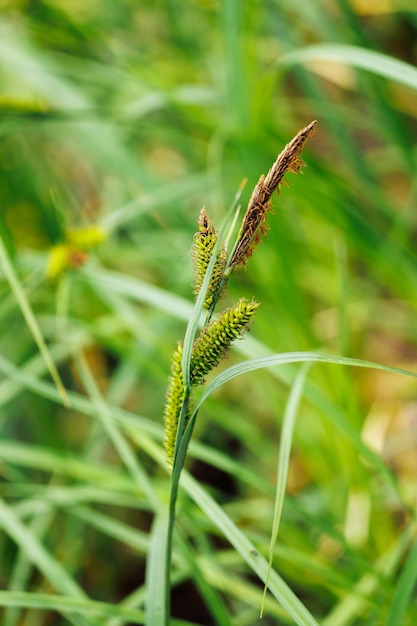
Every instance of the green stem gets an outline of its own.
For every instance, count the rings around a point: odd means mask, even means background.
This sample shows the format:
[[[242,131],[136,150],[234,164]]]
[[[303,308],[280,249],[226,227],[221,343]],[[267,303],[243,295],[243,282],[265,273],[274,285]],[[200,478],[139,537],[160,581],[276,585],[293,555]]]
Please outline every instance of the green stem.
[[[165,588],[166,620],[164,626],[169,626],[170,604],[170,577],[172,557],[173,537],[176,515],[176,505],[178,494],[180,477],[184,464],[188,447],[192,434],[197,415],[197,411],[194,412],[185,430],[184,429],[185,418],[188,412],[188,407],[190,396],[190,388],[186,386],[180,417],[177,434],[171,478],[169,508],[169,514],[166,543],[165,568]]]

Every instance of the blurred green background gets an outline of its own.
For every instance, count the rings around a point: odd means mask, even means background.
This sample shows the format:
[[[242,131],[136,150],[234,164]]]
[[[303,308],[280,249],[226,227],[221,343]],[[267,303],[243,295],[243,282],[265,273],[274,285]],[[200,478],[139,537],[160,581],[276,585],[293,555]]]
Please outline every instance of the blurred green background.
[[[417,13],[414,1],[313,0],[306,2],[284,0],[26,1],[0,1],[0,236],[18,281],[67,388],[87,403],[62,407],[4,266],[0,268],[0,492],[2,496],[0,589],[48,592],[54,584],[9,527],[7,518],[23,523],[92,598],[115,604],[136,590],[134,606],[142,606],[146,548],[152,505],[124,467],[107,431],[95,419],[94,393],[101,394],[134,449],[153,490],[160,496],[167,491],[167,478],[144,443],[146,437],[162,446],[161,418],[171,353],[183,333],[191,308],[191,241],[202,205],[219,228],[243,177],[249,179],[241,198],[244,207],[260,174],[266,172],[285,144],[306,124],[317,118],[317,132],[304,151],[303,175],[288,175],[269,221],[268,238],[231,284],[227,302],[253,296],[262,303],[249,340],[230,355],[232,361],[260,353],[312,350],[349,356],[416,370],[417,199],[417,71],[392,61],[417,65]],[[316,618],[327,624],[416,624],[417,607],[411,593],[417,573],[413,553],[417,458],[417,389],[412,379],[385,373],[323,365],[314,368],[296,427],[287,502],[274,564]],[[270,535],[280,422],[295,368],[287,368],[279,381],[264,371],[232,382],[214,395],[200,413],[189,467],[265,555]],[[254,624],[259,613],[261,586],[191,502],[184,502],[181,530],[193,543],[203,574],[224,599],[233,624]],[[183,562],[176,563],[173,615],[195,624],[217,624]],[[73,623],[52,610],[3,609],[5,626]],[[263,624],[292,623],[272,599],[267,606]],[[74,230],[98,235],[94,242],[66,248]],[[405,601],[395,604],[403,563],[408,563]],[[51,277],[50,262],[64,249],[63,265]],[[364,458],[363,443],[378,454],[380,465]],[[126,528],[137,531],[133,542]]]

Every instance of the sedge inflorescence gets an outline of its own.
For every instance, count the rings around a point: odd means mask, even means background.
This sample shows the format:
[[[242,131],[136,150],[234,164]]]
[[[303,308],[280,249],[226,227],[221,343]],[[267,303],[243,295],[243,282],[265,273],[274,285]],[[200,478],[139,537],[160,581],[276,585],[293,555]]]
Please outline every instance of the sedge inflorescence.
[[[193,291],[196,296],[199,294],[218,239],[218,234],[204,207],[200,213],[198,225],[200,227],[194,236],[192,250],[192,255],[194,271],[194,287]],[[227,260],[225,244],[221,241],[216,257],[208,288],[205,295],[204,306],[208,310],[216,297],[221,297],[221,293],[218,294],[224,275]],[[224,284],[222,291],[226,288]]]
[[[185,388],[182,370],[182,343],[179,341],[177,347],[172,357],[171,364],[171,370],[166,395],[166,399],[163,418],[164,418],[165,431],[164,444],[168,465],[172,466],[174,455],[175,445],[179,423],[185,395]],[[186,413],[184,423],[184,430],[188,422],[192,408],[192,404],[188,401],[186,409]]]
[[[256,313],[259,303],[241,298],[238,303],[222,312],[217,319],[213,320],[202,329],[201,333],[194,343],[191,359],[190,378],[192,385],[203,384],[205,381],[205,376],[227,356],[231,343],[236,339],[242,337],[244,332],[248,330]]]
[[[205,376],[226,357],[232,342],[236,339],[243,336],[244,331],[248,330],[258,307],[258,303],[241,298],[235,305],[225,310],[215,319],[205,326],[194,343],[191,357],[190,370],[190,382],[192,386],[200,385],[205,382]],[[164,442],[168,465],[172,466],[178,429],[186,391],[182,369],[182,343],[179,342],[171,360],[171,371],[167,388],[164,412],[165,435]],[[185,430],[192,412],[192,402],[188,398],[182,429]]]
[[[247,261],[252,255],[257,244],[261,242],[267,231],[267,217],[271,210],[273,192],[279,190],[286,172],[297,173],[304,164],[299,155],[306,141],[314,132],[315,120],[303,129],[287,144],[274,163],[266,176],[261,176],[253,191],[232,251],[228,257],[225,243],[218,240],[219,236],[205,209],[201,210],[198,223],[198,230],[194,236],[192,250],[192,257],[194,273],[194,296],[198,296],[202,288],[208,269],[212,266],[210,277],[204,297],[203,305],[208,311],[206,322],[198,337],[194,340],[189,361],[190,369],[185,378],[182,368],[183,346],[179,343],[173,355],[164,411],[165,436],[164,445],[169,467],[173,465],[175,456],[176,444],[183,434],[193,415],[192,407],[191,388],[204,383],[207,375],[227,356],[231,345],[235,340],[242,337],[252,324],[259,304],[253,300],[242,298],[233,306],[226,309],[212,320],[212,316],[215,308],[225,291],[229,277],[237,268],[246,266]],[[213,254],[217,254],[215,261],[211,263]],[[186,378],[190,381],[187,389],[185,382]]]

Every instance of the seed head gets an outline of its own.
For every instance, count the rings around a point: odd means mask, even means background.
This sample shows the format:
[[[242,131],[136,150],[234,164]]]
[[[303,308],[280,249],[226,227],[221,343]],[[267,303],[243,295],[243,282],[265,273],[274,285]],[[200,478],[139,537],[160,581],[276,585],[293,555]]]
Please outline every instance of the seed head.
[[[231,343],[236,339],[242,337],[245,330],[248,330],[252,322],[259,304],[253,301],[249,301],[245,298],[241,298],[236,305],[223,311],[217,319],[211,321],[208,325],[204,327],[200,335],[194,343],[191,357],[190,374],[191,385],[196,385],[204,383],[205,377],[219,362],[227,356]]]
[[[201,208],[198,225],[199,229],[194,236],[192,250],[192,256],[194,271],[194,295],[197,297],[201,289],[218,237],[217,232],[212,222],[207,215],[205,208]],[[214,298],[219,299],[222,295],[217,293],[221,282],[224,276],[224,271],[226,263],[226,251],[223,242],[219,248],[204,302],[204,307],[209,309],[213,302]]]
[[[172,467],[174,456],[175,446],[179,422],[184,398],[185,390],[181,364],[182,358],[182,343],[179,342],[171,360],[171,372],[166,393],[166,400],[163,415],[165,430],[164,446],[169,467]],[[187,417],[184,426],[185,429],[192,411],[190,401],[187,410]]]
[[[274,191],[279,189],[283,178],[286,172],[298,173],[304,164],[300,156],[301,151],[306,141],[314,132],[315,120],[296,135],[280,154],[266,176],[261,176],[252,193],[242,224],[238,238],[238,242],[229,265],[233,270],[241,266],[245,266],[247,261],[252,255],[257,243],[259,243],[266,234],[267,228],[267,216],[271,209],[271,198]]]

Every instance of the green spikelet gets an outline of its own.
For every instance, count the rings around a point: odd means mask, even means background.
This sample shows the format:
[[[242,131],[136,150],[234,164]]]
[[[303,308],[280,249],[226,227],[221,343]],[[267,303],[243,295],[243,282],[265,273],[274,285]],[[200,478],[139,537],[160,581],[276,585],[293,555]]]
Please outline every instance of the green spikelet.
[[[248,329],[252,322],[259,304],[253,301],[249,302],[246,298],[241,298],[236,305],[222,312],[218,319],[214,320],[204,327],[200,335],[196,340],[194,344],[191,359],[190,378],[193,385],[203,384],[206,375],[226,357],[230,346],[234,340],[243,336],[243,332]]]
[[[196,297],[199,293],[218,238],[217,233],[212,222],[208,217],[204,207],[200,213],[198,224],[200,229],[194,235],[192,250],[192,256],[194,271],[194,287],[193,292]],[[204,308],[209,309],[213,302],[215,296],[217,301],[221,296],[223,292],[217,293],[221,282],[224,277],[224,272],[226,264],[226,252],[224,244],[221,244],[217,253],[217,258],[214,267],[204,303]],[[224,290],[225,284],[221,290]]]
[[[164,446],[169,467],[172,467],[177,433],[184,396],[184,383],[181,364],[182,356],[182,343],[179,343],[173,355],[171,363],[171,372],[166,393],[166,400],[163,414],[165,430]],[[184,429],[187,424],[192,411],[191,406],[189,401],[186,422],[185,420]]]

